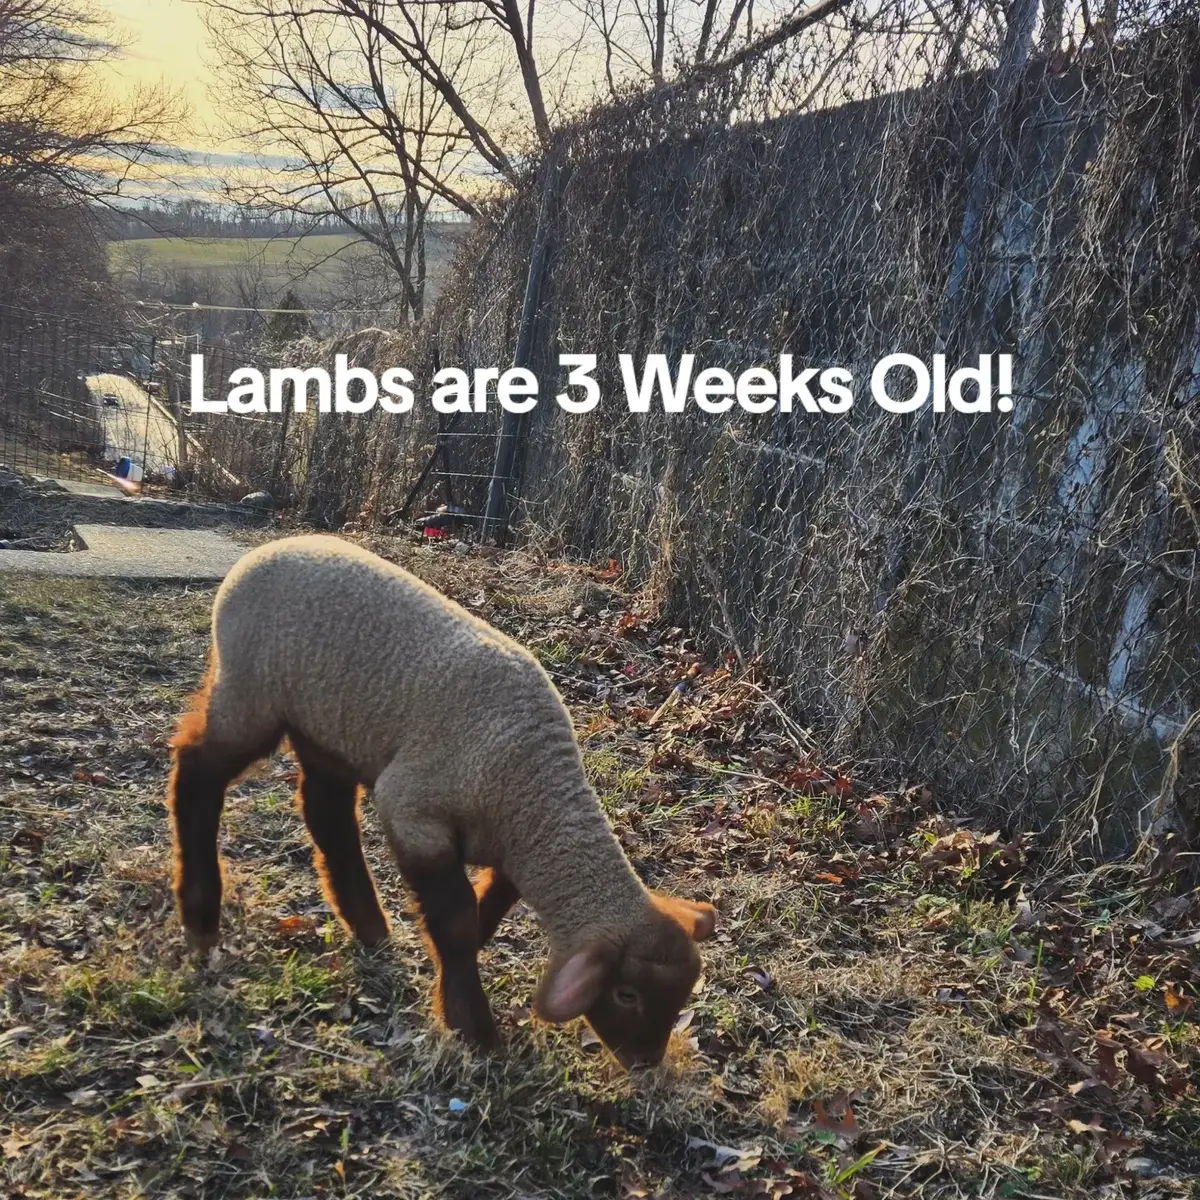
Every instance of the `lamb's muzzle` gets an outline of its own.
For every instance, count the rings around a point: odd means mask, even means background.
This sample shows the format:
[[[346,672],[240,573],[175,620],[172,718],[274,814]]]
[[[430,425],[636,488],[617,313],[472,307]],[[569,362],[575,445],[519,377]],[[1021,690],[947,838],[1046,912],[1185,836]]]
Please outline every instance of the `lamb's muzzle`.
[[[348,929],[367,945],[385,941],[389,928],[362,851],[358,801],[368,787],[396,861],[416,901],[438,973],[434,1008],[449,1027],[480,1047],[494,1045],[498,1034],[478,975],[477,954],[515,902],[524,897],[546,926],[553,950],[534,1007],[550,1022],[584,1016],[626,1066],[658,1061],[701,968],[695,944],[714,931],[715,909],[650,892],[639,882],[586,780],[569,715],[546,673],[526,650],[401,569],[336,537],[306,536],[271,543],[247,553],[221,585],[214,604],[209,673],[175,733],[169,795],[175,850],[175,894],[190,944],[206,949],[218,937],[222,882],[216,839],[226,787],[287,736],[301,768],[297,799],[314,845],[314,858],[327,899]],[[465,867],[484,867],[472,887]]]

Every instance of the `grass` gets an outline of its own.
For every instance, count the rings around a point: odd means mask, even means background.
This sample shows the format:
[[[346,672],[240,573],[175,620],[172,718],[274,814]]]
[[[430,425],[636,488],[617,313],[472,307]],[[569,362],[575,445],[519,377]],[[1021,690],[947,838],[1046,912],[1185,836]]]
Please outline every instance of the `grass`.
[[[619,595],[581,612],[586,571],[511,555],[484,561],[371,540],[539,651],[575,715],[587,768],[633,862],[650,884],[717,903],[722,926],[704,950],[705,972],[661,1072],[631,1080],[576,1025],[552,1030],[531,1019],[527,1005],[547,949],[534,917],[520,907],[483,956],[483,974],[507,1043],[502,1057],[472,1056],[433,1028],[428,1013],[429,965],[373,820],[366,817],[367,852],[396,931],[388,949],[366,953],[349,942],[321,900],[301,822],[290,805],[290,762],[280,757],[231,791],[222,835],[228,894],[222,945],[202,962],[185,954],[169,891],[165,813],[166,735],[203,667],[211,589],[3,576],[0,589],[0,1125],[0,1191],[17,1196],[686,1197],[712,1195],[824,1198],[1197,1195],[1197,953],[1169,942],[1198,924],[1197,897],[1125,868],[1069,879],[1040,866],[1034,839],[994,839],[936,807],[920,788],[878,790],[797,750],[759,689],[710,664]],[[674,707],[661,705],[690,670],[695,682]]]
[[[129,261],[130,251],[146,249],[152,265],[191,268],[231,267],[251,263],[267,266],[293,266],[310,265],[336,255],[359,252],[361,244],[352,234],[315,234],[302,237],[285,237],[254,239],[199,237],[195,238],[175,237],[131,239],[109,243],[110,267],[120,271]]]
[[[263,281],[279,295],[291,284],[299,284],[302,289],[333,283],[353,260],[367,252],[364,242],[350,234],[313,234],[304,236],[251,239],[194,237],[139,238],[108,243],[109,266],[118,277],[133,274],[136,256],[146,253],[147,279],[160,282],[164,272],[188,271],[216,281],[222,303],[239,303],[233,283],[235,270],[245,267],[262,274]],[[434,297],[465,227],[444,228],[434,225],[427,232],[427,264],[430,299]]]

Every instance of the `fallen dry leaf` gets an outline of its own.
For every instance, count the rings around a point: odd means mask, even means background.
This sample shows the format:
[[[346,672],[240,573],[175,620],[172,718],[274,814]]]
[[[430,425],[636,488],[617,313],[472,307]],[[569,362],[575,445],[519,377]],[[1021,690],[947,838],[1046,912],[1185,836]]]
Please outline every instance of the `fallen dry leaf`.
[[[843,1095],[829,1099],[828,1104],[820,1099],[813,1100],[814,1126],[821,1131],[832,1133],[841,1138],[852,1140],[858,1136],[860,1131],[848,1096]]]
[[[1169,1065],[1169,1060],[1161,1053],[1131,1045],[1126,1052],[1126,1068],[1140,1082],[1151,1087],[1156,1086],[1159,1082],[1159,1069]]]
[[[1120,1135],[1113,1135],[1106,1139],[1101,1145],[1097,1153],[1100,1162],[1106,1167],[1111,1168],[1114,1163],[1125,1158],[1141,1144],[1138,1140]]]
[[[744,1190],[744,1182],[739,1173],[735,1171],[726,1176],[719,1178],[712,1176],[708,1171],[701,1171],[701,1177],[713,1193],[720,1194],[730,1194]]]
[[[1186,996],[1174,983],[1166,983],[1164,987],[1164,996],[1167,1009],[1174,1016],[1181,1017],[1191,1010],[1194,1005],[1193,998]]]
[[[769,973],[757,966],[750,966],[743,969],[742,974],[757,984],[762,991],[766,992],[772,987],[772,978]]]
[[[35,1138],[17,1134],[13,1134],[0,1143],[0,1147],[6,1159],[14,1159],[20,1156],[23,1150],[36,1142]]]
[[[1098,1079],[1109,1087],[1115,1087],[1119,1078],[1119,1072],[1116,1061],[1116,1054],[1120,1048],[1120,1044],[1106,1037],[1097,1036],[1095,1040],[1094,1056],[1095,1060],[1095,1074]]]
[[[297,937],[316,933],[318,928],[317,923],[311,916],[303,915],[293,915],[280,919],[276,924],[276,934],[283,937]]]

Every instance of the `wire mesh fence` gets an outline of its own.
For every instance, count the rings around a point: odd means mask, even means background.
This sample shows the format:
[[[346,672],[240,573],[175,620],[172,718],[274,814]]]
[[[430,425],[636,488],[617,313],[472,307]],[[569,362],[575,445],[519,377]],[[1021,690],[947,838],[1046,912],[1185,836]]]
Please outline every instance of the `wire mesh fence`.
[[[82,477],[107,451],[136,443],[140,451],[145,438],[131,411],[118,409],[116,378],[148,382],[153,338],[133,339],[112,328],[0,307],[0,462],[35,473]]]
[[[469,421],[439,420],[422,407],[403,417],[380,412],[363,417],[337,411],[333,396],[304,377],[309,366],[323,367],[332,353],[345,353],[350,364],[362,367],[411,350],[411,339],[379,330],[362,331],[330,346],[314,341],[281,347],[261,345],[250,348],[207,344],[173,324],[98,323],[0,306],[0,465],[37,475],[96,483],[125,475],[144,491],[234,502],[261,490],[315,523],[332,526],[379,516],[382,492],[391,497],[419,484],[407,501],[396,502],[408,512],[443,495],[454,506],[480,512],[491,448],[473,446],[482,432]],[[248,369],[261,373],[266,395],[273,368],[293,372],[267,402],[248,411],[211,412],[192,401],[223,401]]]
[[[228,499],[241,498],[245,480],[260,475],[254,452],[257,439],[245,428],[234,430],[199,420],[188,413],[192,354],[205,349],[196,339],[156,325],[114,321],[106,324],[0,306],[0,461],[8,467],[39,475],[90,482],[121,472],[149,488],[167,492],[194,490]],[[233,352],[205,350],[208,387],[227,376]]]
[[[542,390],[537,410],[505,431],[516,439],[515,526],[584,555],[618,558],[680,625],[787,680],[792,711],[821,730],[831,753],[930,780],[973,810],[1004,823],[1056,825],[1064,847],[1091,855],[1127,850],[1150,832],[1195,847],[1200,817],[1200,626],[1195,603],[1200,526],[1200,0],[978,4],[954,0],[862,0],[842,5],[795,37],[595,113],[561,135],[543,167],[495,221],[478,223],[425,328],[414,334],[366,330],[330,344],[289,347],[287,360],[329,364],[338,353],[370,371],[409,366],[418,403],[407,414],[275,411],[238,417],[184,416],[186,343],[158,339],[155,400],[174,435],[173,486],[229,497],[262,487],[321,525],[402,520],[443,505],[445,528],[476,528],[486,512],[502,425],[495,408],[441,416],[426,402],[439,367],[504,367],[525,335]],[[618,354],[743,371],[793,356],[796,369],[841,365],[862,381],[879,358],[898,350],[964,364],[989,351],[1015,355],[1013,412],[890,415],[861,397],[848,412],[632,412],[625,403]],[[109,427],[77,385],[103,370],[100,359],[29,346],[0,316],[4,453],[91,455]],[[551,398],[565,387],[560,354],[595,354],[603,402],[589,414],[564,414]],[[549,253],[532,325],[521,323],[530,263],[543,236]],[[205,385],[215,393],[244,361],[210,350]],[[14,395],[37,419],[10,434]]]
[[[1195,838],[1199,799],[1200,625],[1197,621],[1200,208],[1200,7],[1144,0],[1099,9],[1015,1],[1006,5],[853,3],[787,45],[728,72],[599,113],[566,137],[534,353],[543,399],[527,424],[519,492],[520,519],[585,554],[615,557],[653,585],[672,618],[786,677],[794,710],[824,730],[833,753],[900,765],[999,820],[1057,824],[1066,845],[1091,854],[1127,849],[1149,831]],[[794,355],[797,367],[841,365],[863,380],[880,357],[899,350],[966,363],[992,350],[1016,355],[1013,413],[894,416],[862,401],[844,415],[628,412],[617,356],[659,353],[737,372]],[[531,246],[536,187],[521,198],[506,241],[447,293],[436,336],[445,356],[484,364],[509,360]],[[588,415],[566,415],[548,399],[563,386],[559,353],[596,353],[604,402]]]

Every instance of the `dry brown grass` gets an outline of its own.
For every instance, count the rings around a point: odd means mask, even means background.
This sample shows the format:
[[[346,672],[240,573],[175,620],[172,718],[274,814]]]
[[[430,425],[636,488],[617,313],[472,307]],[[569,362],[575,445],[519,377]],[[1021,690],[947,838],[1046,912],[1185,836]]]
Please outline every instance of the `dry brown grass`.
[[[612,580],[532,554],[465,558],[374,537],[367,540],[537,649],[573,709],[590,772],[633,860],[649,882],[717,903],[723,923],[665,1069],[630,1080],[575,1027],[551,1030],[531,1021],[527,1005],[545,948],[534,918],[521,907],[486,952],[483,973],[508,1044],[503,1058],[476,1058],[428,1024],[429,965],[371,818],[367,850],[396,929],[386,952],[356,951],[322,904],[283,758],[233,791],[223,837],[229,884],[223,945],[203,964],[185,955],[168,890],[164,743],[180,705],[202,670],[211,591],[4,577],[0,588],[0,973],[0,1180],[10,1196],[748,1196],[1178,1196],[1196,1193],[1197,950],[1171,943],[1198,924],[1197,899],[1127,868],[1088,881],[1044,877],[1034,847],[967,834],[918,787],[871,792],[846,765],[828,771],[772,706],[770,682],[703,665],[673,705],[662,707],[698,659],[684,633],[658,628]]]

